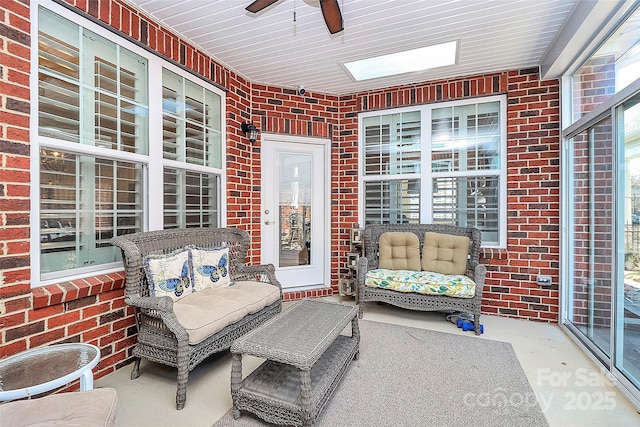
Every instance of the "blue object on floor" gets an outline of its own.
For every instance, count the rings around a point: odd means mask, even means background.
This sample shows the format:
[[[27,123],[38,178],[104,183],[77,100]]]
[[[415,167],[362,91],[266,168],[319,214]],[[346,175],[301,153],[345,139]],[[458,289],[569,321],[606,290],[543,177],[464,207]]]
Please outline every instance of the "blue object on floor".
[[[458,319],[457,322],[457,326],[466,332],[467,331],[471,331],[475,330],[475,326],[473,321],[462,319]],[[483,324],[480,324],[480,334],[484,333],[484,328]]]

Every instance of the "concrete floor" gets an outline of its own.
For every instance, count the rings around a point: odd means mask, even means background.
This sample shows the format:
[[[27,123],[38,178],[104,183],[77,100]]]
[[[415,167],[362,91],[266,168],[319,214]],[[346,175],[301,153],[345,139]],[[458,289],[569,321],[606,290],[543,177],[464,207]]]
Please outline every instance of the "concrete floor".
[[[486,331],[480,338],[509,342],[513,347],[551,427],[592,426],[640,426],[640,416],[634,407],[557,325],[484,315],[481,319]],[[211,357],[191,372],[188,385],[186,407],[180,411],[175,410],[176,370],[142,360],[141,376],[134,381],[130,380],[131,365],[95,381],[95,387],[114,387],[118,393],[118,406],[116,422],[117,427],[142,426],[172,426],[209,427],[231,407],[230,384],[231,357],[228,351]],[[417,312],[368,302],[364,316],[365,320],[391,323],[455,334],[471,335],[445,320],[445,314]],[[245,356],[242,361],[245,374],[259,365],[261,360]],[[343,303],[354,304],[348,298]]]

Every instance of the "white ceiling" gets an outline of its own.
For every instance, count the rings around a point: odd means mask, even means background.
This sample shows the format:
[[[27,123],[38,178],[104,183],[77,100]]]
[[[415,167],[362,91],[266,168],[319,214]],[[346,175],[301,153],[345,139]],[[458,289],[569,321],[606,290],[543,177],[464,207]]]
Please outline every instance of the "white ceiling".
[[[307,90],[336,94],[343,94],[390,86],[469,75],[537,66],[579,0],[339,0],[345,30],[331,36],[324,23],[318,0],[282,0],[255,15],[244,10],[253,0],[128,0],[136,7],[176,32],[230,68],[253,82],[293,88],[303,85]],[[444,42],[459,39],[459,59],[457,65],[359,82],[354,82],[341,64],[350,61]]]

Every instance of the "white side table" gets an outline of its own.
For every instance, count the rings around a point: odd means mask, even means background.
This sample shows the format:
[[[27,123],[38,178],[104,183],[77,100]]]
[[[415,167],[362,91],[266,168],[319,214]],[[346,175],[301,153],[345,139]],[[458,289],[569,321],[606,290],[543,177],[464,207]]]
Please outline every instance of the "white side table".
[[[8,401],[37,395],[65,385],[74,380],[79,378],[81,391],[93,389],[93,379],[92,368],[96,366],[100,359],[100,349],[94,345],[81,343],[69,343],[31,349],[0,360],[0,401]]]

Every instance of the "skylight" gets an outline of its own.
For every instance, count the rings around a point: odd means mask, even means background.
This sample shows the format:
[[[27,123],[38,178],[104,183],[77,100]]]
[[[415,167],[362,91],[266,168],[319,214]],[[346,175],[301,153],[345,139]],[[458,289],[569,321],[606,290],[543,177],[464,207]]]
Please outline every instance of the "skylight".
[[[443,66],[456,64],[457,55],[457,40],[439,44],[360,60],[346,63],[344,65],[353,78],[357,81],[389,76],[411,72],[420,71]]]

